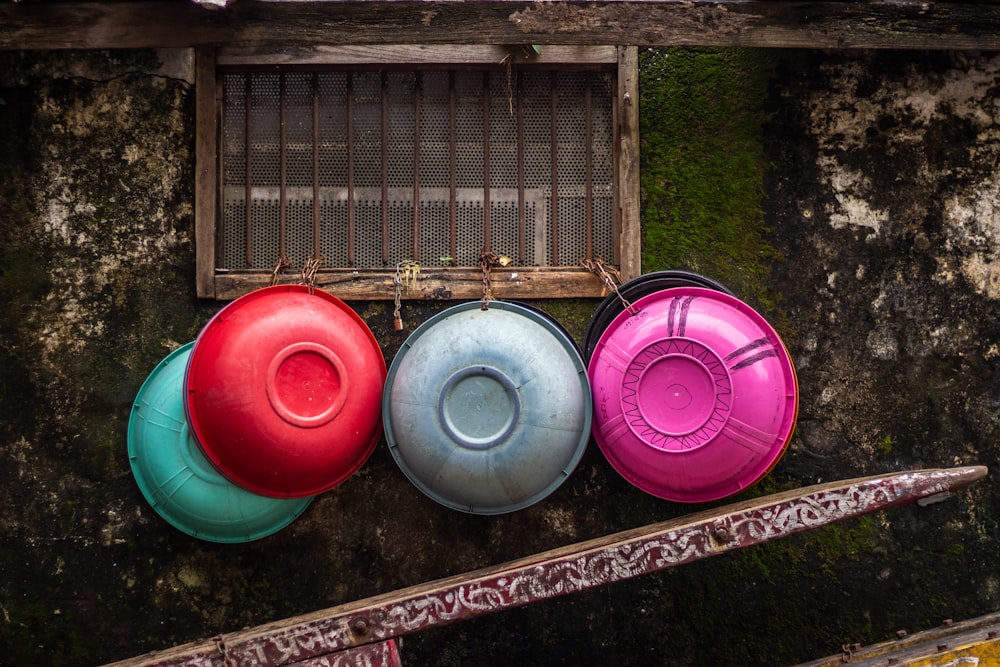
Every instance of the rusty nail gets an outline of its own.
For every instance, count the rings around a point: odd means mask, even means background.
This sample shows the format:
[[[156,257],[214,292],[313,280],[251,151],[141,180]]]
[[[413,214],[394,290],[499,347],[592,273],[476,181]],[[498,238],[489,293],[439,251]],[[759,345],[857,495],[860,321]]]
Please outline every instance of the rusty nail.
[[[728,528],[720,525],[715,527],[712,534],[717,541],[722,542],[728,542],[731,538],[731,534]]]
[[[947,650],[948,646],[947,644],[943,643],[942,644],[938,644],[936,648],[939,652]]]
[[[945,627],[951,627],[953,624],[953,619],[949,618],[942,620],[942,625]]]
[[[350,628],[353,633],[359,635],[367,635],[371,628],[371,622],[366,617],[357,617],[351,621]]]
[[[896,631],[896,636],[898,639],[902,639],[906,637],[908,633],[907,632],[907,631],[903,629],[900,629]]]

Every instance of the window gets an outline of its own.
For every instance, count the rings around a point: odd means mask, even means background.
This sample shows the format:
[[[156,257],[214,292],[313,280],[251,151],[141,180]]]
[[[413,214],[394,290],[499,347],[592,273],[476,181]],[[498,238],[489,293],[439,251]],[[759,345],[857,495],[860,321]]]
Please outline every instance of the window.
[[[581,264],[595,258],[620,269],[625,279],[638,273],[634,48],[545,46],[540,55],[531,49],[492,47],[321,48],[295,57],[225,50],[198,53],[198,129],[197,236],[199,296],[229,299],[271,282],[274,267],[283,259],[291,263],[287,281],[311,259],[323,258],[316,284],[345,299],[394,299],[397,266],[418,263],[420,278],[408,282],[403,298],[478,298],[483,294],[482,255],[486,251],[509,260],[491,274],[497,298],[600,296],[604,284]]]

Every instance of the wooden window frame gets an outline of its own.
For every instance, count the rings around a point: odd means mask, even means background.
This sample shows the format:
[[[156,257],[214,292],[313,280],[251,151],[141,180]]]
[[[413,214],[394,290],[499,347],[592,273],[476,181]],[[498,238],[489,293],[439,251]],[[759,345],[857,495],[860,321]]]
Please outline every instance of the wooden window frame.
[[[320,47],[274,51],[231,48],[196,48],[196,171],[195,194],[196,287],[198,298],[229,300],[271,283],[270,271],[228,271],[216,268],[219,250],[216,227],[220,214],[218,187],[221,176],[218,156],[222,94],[216,67],[223,65],[314,64],[330,65],[386,63],[412,65],[497,63],[511,50],[500,46],[388,46]],[[615,230],[618,240],[616,258],[603,258],[614,263],[623,281],[641,275],[640,263],[637,47],[632,46],[604,47],[545,46],[538,59],[544,63],[574,64],[599,62],[617,64],[617,98],[614,107]],[[604,283],[585,267],[534,267],[512,266],[492,269],[493,296],[504,299],[603,297],[607,293]],[[483,277],[480,269],[464,267],[425,267],[402,297],[408,299],[469,299],[482,297]],[[316,285],[346,300],[393,300],[395,271],[324,267],[317,276]],[[288,274],[282,282],[297,282],[298,276]]]

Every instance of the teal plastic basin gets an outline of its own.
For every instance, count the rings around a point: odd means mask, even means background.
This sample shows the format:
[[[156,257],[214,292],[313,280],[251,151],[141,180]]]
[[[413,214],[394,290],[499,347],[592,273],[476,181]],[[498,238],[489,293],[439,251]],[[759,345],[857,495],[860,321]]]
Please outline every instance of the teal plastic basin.
[[[158,514],[174,527],[191,536],[211,542],[236,543],[251,541],[271,535],[288,525],[308,507],[313,498],[278,499],[255,494],[231,483],[217,471],[203,454],[189,431],[184,411],[183,392],[185,370],[194,342],[177,349],[160,362],[143,383],[134,401],[128,427],[128,453],[134,477],[144,497]]]

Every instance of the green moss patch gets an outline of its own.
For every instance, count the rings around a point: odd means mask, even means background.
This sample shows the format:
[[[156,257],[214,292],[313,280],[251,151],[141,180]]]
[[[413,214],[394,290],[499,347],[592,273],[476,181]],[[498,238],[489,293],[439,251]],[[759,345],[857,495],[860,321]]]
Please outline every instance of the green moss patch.
[[[751,297],[765,306],[773,301],[767,294],[766,283],[775,253],[765,240],[766,231],[761,203],[766,165],[762,139],[769,79],[774,71],[775,57],[765,50],[666,49],[643,51],[640,57],[640,109],[643,269],[649,271],[680,268],[696,271],[722,282],[742,298]]]

